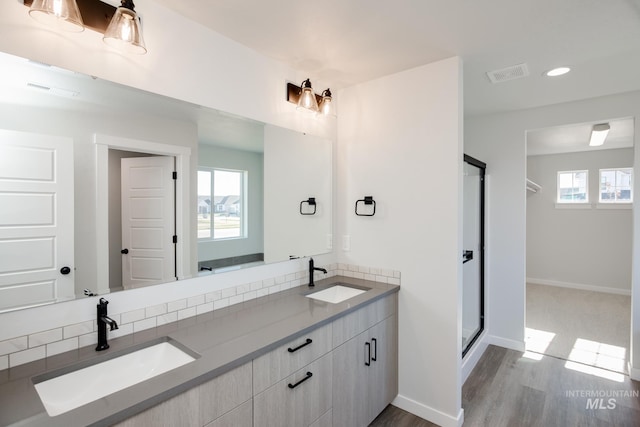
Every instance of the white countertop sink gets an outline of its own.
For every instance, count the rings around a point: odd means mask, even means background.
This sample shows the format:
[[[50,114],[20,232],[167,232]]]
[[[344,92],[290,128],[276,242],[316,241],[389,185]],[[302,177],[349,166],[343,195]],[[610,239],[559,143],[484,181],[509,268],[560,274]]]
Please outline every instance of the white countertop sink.
[[[165,341],[142,348],[105,361],[75,370],[34,384],[39,396],[43,403],[47,412],[52,417],[66,412],[176,368],[196,360],[193,356],[175,346],[169,341]]]
[[[314,299],[331,303],[340,303],[346,300],[366,292],[366,290],[354,288],[346,286],[340,285],[336,285],[320,291],[319,291],[306,295],[306,297]]]

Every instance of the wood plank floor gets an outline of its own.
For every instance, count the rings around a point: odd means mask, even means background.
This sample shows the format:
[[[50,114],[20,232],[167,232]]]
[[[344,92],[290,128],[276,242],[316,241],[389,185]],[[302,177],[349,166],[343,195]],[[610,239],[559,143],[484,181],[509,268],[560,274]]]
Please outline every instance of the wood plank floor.
[[[589,427],[593,426],[612,427],[640,427],[640,383],[630,380],[628,376],[609,371],[600,371],[583,366],[589,373],[577,371],[565,360],[550,356],[541,356],[540,361],[525,357],[523,353],[490,345],[462,388],[462,405],[464,409],[465,427],[526,427],[530,426],[549,427]],[[371,425],[377,427],[431,427],[433,424],[390,405]],[[616,379],[603,378],[609,376]]]

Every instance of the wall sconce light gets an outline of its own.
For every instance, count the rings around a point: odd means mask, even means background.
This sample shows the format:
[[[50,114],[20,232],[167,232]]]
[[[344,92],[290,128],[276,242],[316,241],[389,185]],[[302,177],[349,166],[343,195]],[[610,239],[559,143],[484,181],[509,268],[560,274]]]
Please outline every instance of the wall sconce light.
[[[597,124],[593,126],[590,139],[589,146],[599,146],[603,145],[608,133],[610,129],[610,126],[607,122],[602,124]]]
[[[330,89],[327,89],[322,92],[322,95],[318,95],[314,93],[310,80],[307,79],[302,82],[300,86],[291,83],[287,83],[287,101],[296,104],[299,110],[309,111],[326,115],[335,115],[332,100],[332,95]]]
[[[29,14],[35,19],[52,27],[69,31],[82,32],[86,27],[105,35],[103,39],[105,43],[119,50],[131,53],[143,54],[147,52],[140,27],[140,20],[134,9],[133,0],[121,0],[121,6],[115,7],[98,0],[24,0],[24,5],[30,7]]]
[[[75,0],[33,0],[29,12],[30,16],[39,22],[44,24],[61,30],[73,32],[82,32],[84,29],[84,24],[77,4]]]

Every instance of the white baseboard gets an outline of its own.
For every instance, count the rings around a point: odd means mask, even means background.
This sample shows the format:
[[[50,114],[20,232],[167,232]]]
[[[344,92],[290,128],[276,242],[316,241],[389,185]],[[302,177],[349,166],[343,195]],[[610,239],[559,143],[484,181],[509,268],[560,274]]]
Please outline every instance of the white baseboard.
[[[462,361],[461,371],[462,381],[463,385],[472,371],[484,353],[488,346],[488,344],[485,339],[486,337],[486,331],[480,335],[478,339],[473,345],[470,351],[467,353]]]
[[[488,335],[485,340],[487,344],[490,344],[510,349],[517,351],[524,352],[525,350],[525,341],[518,341],[504,338],[492,335]]]
[[[392,403],[395,406],[442,427],[462,427],[464,419],[463,410],[461,407],[456,417],[447,414],[406,397],[398,395]]]
[[[637,381],[640,381],[640,369],[636,368],[634,368],[631,364],[631,362],[628,362],[628,367],[629,375],[630,379]]]
[[[631,296],[631,289],[623,289],[599,286],[557,281],[544,279],[532,278],[527,277],[526,279],[527,283],[552,286],[575,289],[589,291],[622,295]]]

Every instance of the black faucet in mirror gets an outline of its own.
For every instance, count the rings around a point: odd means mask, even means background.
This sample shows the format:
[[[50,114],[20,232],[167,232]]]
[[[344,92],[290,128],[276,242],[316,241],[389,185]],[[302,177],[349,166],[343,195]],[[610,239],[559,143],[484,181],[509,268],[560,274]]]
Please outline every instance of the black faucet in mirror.
[[[314,281],[314,271],[321,271],[325,274],[327,274],[327,270],[323,268],[315,267],[313,258],[309,258],[309,287],[311,287],[315,286]]]
[[[117,323],[112,319],[107,316],[107,309],[108,301],[103,298],[100,298],[97,308],[98,343],[95,351],[105,350],[109,348],[107,341],[107,331],[106,326],[109,325],[111,331],[118,329]]]

